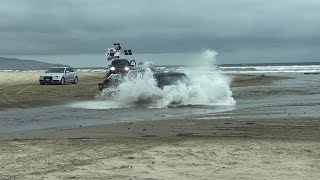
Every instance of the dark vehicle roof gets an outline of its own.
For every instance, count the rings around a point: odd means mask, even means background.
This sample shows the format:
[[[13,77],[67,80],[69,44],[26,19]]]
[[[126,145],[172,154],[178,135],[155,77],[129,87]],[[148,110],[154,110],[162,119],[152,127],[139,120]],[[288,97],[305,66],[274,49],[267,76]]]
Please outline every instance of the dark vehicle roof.
[[[155,71],[154,76],[188,76],[184,73],[178,72],[156,72]]]
[[[129,65],[129,61],[126,59],[116,59],[114,60],[113,60],[111,64],[114,65]]]
[[[154,73],[154,76],[158,83],[158,86],[161,87],[168,85],[171,85],[176,84],[180,82],[181,83],[189,83],[189,81],[190,81],[188,77],[185,73],[175,72],[166,72],[168,73],[162,72],[157,72],[159,73]]]

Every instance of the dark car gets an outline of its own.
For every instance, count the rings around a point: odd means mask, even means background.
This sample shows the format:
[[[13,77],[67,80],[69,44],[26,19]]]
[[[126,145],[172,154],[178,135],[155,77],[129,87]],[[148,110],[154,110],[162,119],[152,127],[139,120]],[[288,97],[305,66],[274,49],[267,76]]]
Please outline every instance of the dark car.
[[[184,84],[189,84],[190,82],[190,80],[186,74],[179,72],[157,72],[159,73],[154,73],[153,77],[157,80],[157,84],[159,88],[163,88],[165,86],[172,85],[176,85],[181,83]]]
[[[183,84],[187,84],[187,86],[190,82],[190,80],[186,74],[179,72],[157,72],[153,74],[153,76],[157,82],[157,86],[160,88],[171,85],[176,85],[181,83]],[[115,87],[119,85],[120,84],[122,80],[120,75],[111,75],[109,79],[108,77],[103,83],[99,83],[99,88],[101,91],[105,88],[111,87]]]
[[[107,77],[112,74],[124,74],[128,72],[128,71],[133,69],[135,67],[135,63],[137,63],[133,60],[129,62],[129,60],[125,59],[116,59],[114,60],[113,60],[109,66],[107,73]]]

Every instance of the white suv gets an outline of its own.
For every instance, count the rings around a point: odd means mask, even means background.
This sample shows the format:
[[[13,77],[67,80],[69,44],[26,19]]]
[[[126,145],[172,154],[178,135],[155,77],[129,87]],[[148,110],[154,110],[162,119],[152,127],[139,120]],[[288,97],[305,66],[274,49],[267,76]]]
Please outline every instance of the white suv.
[[[65,84],[66,82],[70,82],[74,84],[77,84],[78,82],[78,75],[76,71],[73,68],[69,67],[52,67],[43,74],[41,75],[39,79],[39,83],[42,85],[47,84]]]

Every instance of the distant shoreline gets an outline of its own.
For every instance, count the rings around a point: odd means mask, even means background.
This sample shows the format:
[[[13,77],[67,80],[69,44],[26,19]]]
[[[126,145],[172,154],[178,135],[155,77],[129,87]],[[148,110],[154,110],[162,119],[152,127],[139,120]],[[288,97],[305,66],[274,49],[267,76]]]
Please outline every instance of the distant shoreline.
[[[21,71],[26,70],[24,71],[33,70],[45,70],[53,66],[70,66],[68,65],[62,64],[50,63],[34,60],[29,60],[14,58],[0,57],[0,71],[7,71],[16,70]],[[224,64],[220,63],[214,64],[214,66],[219,67],[242,67],[263,66],[295,66],[295,65],[299,66],[316,65],[320,65],[320,62],[286,62],[284,63],[230,63]],[[169,65],[171,64],[158,64],[154,66],[157,67],[189,67],[200,66],[198,67],[206,66],[208,66],[204,64],[194,64],[190,65],[176,64]],[[80,69],[104,69],[107,67],[105,66],[93,66],[81,67],[73,66],[73,68]]]

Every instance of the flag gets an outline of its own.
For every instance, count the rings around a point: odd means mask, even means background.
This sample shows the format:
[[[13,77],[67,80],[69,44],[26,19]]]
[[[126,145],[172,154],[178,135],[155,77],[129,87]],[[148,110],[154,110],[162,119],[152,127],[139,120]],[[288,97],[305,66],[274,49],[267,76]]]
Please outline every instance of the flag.
[[[119,51],[120,50],[122,49],[122,46],[121,48],[120,43],[114,43],[115,49]]]
[[[132,55],[132,53],[131,49],[129,50],[124,50],[125,55]]]
[[[113,59],[116,53],[116,50],[113,48],[108,48],[108,50],[106,54],[108,60],[109,60]]]
[[[119,58],[120,56],[120,52],[116,51],[114,55],[115,58]]]

